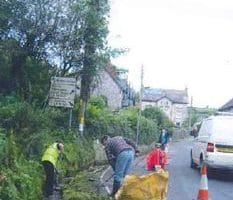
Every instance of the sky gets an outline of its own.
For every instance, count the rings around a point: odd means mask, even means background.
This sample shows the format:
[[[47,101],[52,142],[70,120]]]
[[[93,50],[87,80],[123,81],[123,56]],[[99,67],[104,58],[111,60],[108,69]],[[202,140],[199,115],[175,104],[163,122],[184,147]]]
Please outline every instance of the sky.
[[[219,108],[233,97],[233,0],[111,0],[111,9],[109,23],[110,34],[108,39],[110,46],[118,48],[129,48],[129,53],[112,60],[113,64],[119,67],[125,68],[129,70],[128,78],[131,85],[138,91],[140,87],[140,81],[141,65],[144,69],[143,84],[146,87],[183,90],[187,86],[190,99],[193,98],[193,106],[202,107],[210,107]]]

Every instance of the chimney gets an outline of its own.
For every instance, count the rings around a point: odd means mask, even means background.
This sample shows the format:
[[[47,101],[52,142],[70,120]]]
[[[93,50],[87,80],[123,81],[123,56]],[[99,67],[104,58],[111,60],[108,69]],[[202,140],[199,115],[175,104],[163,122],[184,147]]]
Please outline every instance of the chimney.
[[[187,95],[188,97],[188,87],[186,85],[184,92],[185,90],[185,92]]]

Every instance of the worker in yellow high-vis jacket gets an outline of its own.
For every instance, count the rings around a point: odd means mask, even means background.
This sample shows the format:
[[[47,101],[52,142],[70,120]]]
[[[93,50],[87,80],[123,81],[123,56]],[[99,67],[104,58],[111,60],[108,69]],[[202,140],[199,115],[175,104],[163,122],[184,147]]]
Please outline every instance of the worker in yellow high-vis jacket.
[[[53,189],[55,176],[56,164],[59,156],[64,150],[64,146],[62,143],[56,142],[55,142],[47,148],[43,155],[42,159],[42,163],[46,174],[46,179],[44,188],[44,192],[46,196],[49,196],[53,194],[54,187]]]

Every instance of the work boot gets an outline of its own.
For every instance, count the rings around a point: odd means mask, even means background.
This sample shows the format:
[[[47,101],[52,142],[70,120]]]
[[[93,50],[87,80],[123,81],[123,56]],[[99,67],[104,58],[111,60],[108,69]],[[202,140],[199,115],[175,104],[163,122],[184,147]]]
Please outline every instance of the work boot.
[[[121,186],[121,183],[117,181],[114,180],[113,185],[113,189],[111,195],[113,197],[114,197],[118,190]]]

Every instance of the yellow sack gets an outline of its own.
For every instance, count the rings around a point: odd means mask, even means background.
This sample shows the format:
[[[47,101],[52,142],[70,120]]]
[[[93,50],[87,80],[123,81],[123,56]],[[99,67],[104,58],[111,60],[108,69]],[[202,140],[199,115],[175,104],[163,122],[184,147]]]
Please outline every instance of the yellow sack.
[[[117,200],[165,200],[167,199],[167,195],[168,181],[169,175],[167,171],[161,170],[160,171],[151,173],[147,175],[140,176],[134,175],[130,175],[125,177],[124,182],[122,186],[119,190],[115,196]]]

